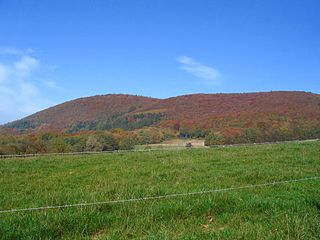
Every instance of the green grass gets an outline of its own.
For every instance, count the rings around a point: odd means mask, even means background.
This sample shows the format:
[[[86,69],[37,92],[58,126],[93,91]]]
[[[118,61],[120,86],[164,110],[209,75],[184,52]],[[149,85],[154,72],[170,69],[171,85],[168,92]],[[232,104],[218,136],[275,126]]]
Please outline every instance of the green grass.
[[[0,164],[0,210],[88,202],[134,198],[232,187],[316,176],[320,176],[320,141],[315,142],[293,143],[225,148],[159,151],[71,156],[53,156],[18,159],[1,159]],[[309,239],[320,239],[320,179],[302,182],[258,188],[157,200],[60,209],[45,210],[30,212],[0,213],[0,239]]]

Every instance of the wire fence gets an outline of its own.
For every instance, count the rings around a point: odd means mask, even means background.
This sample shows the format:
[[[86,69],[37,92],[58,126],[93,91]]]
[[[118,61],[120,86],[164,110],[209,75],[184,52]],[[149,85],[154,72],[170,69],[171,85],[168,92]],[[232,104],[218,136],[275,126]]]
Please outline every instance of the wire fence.
[[[191,192],[181,193],[170,194],[166,195],[154,196],[149,196],[137,198],[126,199],[114,200],[110,200],[95,202],[81,203],[77,203],[61,205],[47,206],[27,208],[18,208],[14,209],[0,210],[0,214],[5,213],[27,212],[34,211],[54,209],[58,209],[74,207],[81,207],[94,206],[108,204],[114,204],[121,203],[134,202],[163,199],[180,197],[184,196],[201,195],[206,194],[232,191],[244,189],[251,189],[264,187],[292,183],[296,182],[300,182],[320,179],[320,176],[313,176],[315,177],[310,177],[297,179],[293,179],[280,181],[270,182],[260,184],[250,185],[246,185],[238,187],[234,187],[208,190]]]
[[[78,155],[85,155],[104,154],[109,154],[137,152],[148,152],[152,151],[171,150],[179,150],[188,149],[185,147],[172,147],[168,148],[159,148],[143,149],[123,150],[95,151],[72,152],[58,153],[42,153],[28,154],[24,154],[4,155],[0,155],[0,158],[23,158],[34,157],[53,156],[59,156]]]

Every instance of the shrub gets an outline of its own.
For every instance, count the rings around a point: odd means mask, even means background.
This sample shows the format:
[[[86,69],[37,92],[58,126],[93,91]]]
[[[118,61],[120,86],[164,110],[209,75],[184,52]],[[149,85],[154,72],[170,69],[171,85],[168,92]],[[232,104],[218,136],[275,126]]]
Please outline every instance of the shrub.
[[[219,132],[210,132],[205,138],[205,146],[219,145],[224,144],[225,144],[225,138],[223,134]]]
[[[119,149],[122,150],[130,150],[134,149],[134,148],[136,144],[136,140],[135,138],[131,136],[128,136],[126,137],[120,141],[119,145]]]
[[[89,136],[89,137],[86,142],[86,146],[85,150],[88,151],[102,151],[103,149],[103,145],[98,140],[95,136]]]

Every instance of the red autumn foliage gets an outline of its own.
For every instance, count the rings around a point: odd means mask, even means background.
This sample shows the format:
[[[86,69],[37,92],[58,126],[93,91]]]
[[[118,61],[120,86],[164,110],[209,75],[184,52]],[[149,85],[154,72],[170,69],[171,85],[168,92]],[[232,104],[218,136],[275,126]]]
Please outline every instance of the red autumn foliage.
[[[71,101],[52,107],[5,126],[15,128],[16,125],[24,121],[28,122],[26,129],[31,125],[34,132],[59,131],[65,131],[77,122],[99,122],[115,116],[121,120],[124,119],[129,123],[139,120],[136,116],[140,114],[161,113],[159,121],[152,122],[151,125],[162,127],[169,127],[176,130],[182,128],[197,129],[195,128],[209,129],[213,129],[224,132],[226,134],[236,134],[246,128],[262,128],[269,126],[276,128],[282,128],[298,126],[320,126],[320,95],[304,92],[290,92],[281,91],[277,92],[272,92],[228,94],[197,94],[174,97],[166,99],[158,99],[146,97],[120,94],[112,95],[104,95],[82,98]]]

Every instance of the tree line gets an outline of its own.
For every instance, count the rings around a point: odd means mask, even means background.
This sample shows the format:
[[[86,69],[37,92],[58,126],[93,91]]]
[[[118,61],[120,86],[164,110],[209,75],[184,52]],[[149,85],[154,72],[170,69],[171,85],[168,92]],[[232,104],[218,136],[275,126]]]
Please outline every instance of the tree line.
[[[217,129],[204,129],[200,127],[196,127],[192,128],[176,126],[173,128],[147,127],[130,131],[126,131],[120,128],[116,128],[108,131],[84,131],[77,133],[65,133],[57,132],[13,134],[4,134],[0,135],[0,155],[17,154],[54,153],[80,152],[91,151],[103,151],[126,150],[132,149],[137,145],[151,144],[160,143],[167,139],[178,138],[185,138],[183,139],[195,138],[204,139],[205,145],[208,146],[230,144],[252,143],[273,142],[277,141],[300,140],[320,138],[320,126],[315,125],[313,126],[305,125],[285,127],[276,127],[262,123],[258,123],[256,128],[232,128],[228,127]]]
[[[316,139],[320,138],[320,127],[314,127],[306,128],[297,127],[293,128],[273,128],[267,129],[251,128],[247,128],[237,133],[233,134],[224,133],[220,131],[216,131],[212,130],[206,134],[205,139],[205,144],[206,146],[234,144],[251,143],[276,142],[280,141],[301,140],[312,139]]]
[[[21,154],[54,153],[80,152],[91,151],[103,151],[126,150],[132,149],[137,145],[150,144],[159,143],[170,137],[170,132],[157,128],[150,127],[133,131],[125,131],[121,129],[115,129],[107,131],[83,132],[79,134],[55,133],[50,132],[34,134],[0,135],[0,155]]]

